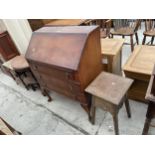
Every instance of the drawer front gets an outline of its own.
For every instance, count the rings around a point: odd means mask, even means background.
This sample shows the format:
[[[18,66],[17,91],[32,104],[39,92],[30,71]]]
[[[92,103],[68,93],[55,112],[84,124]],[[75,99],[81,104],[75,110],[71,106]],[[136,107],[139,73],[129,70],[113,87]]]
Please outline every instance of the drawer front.
[[[58,70],[54,68],[45,67],[40,65],[36,65],[32,63],[30,63],[31,69],[35,76],[41,86],[49,90],[52,90],[70,97],[72,98],[76,98],[76,95],[80,93],[81,93],[81,87],[79,82],[78,81],[74,81],[74,77],[73,73],[62,71],[64,70]]]
[[[73,79],[74,80],[73,74],[72,74],[68,72],[64,72],[66,71],[56,69],[52,67],[45,66],[39,65],[31,64],[32,71],[33,69],[34,71],[39,73],[40,75],[40,73],[46,75],[50,76],[54,78],[58,78],[64,80]]]

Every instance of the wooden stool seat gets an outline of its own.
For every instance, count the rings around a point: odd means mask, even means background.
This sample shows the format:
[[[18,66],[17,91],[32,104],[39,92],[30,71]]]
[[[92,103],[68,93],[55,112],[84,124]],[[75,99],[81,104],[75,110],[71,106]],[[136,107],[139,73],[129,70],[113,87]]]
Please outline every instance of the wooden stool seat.
[[[101,72],[97,77],[85,90],[88,93],[92,95],[92,99],[91,114],[91,121],[94,125],[95,119],[95,108],[98,107],[102,108],[102,109],[111,113],[113,117],[114,124],[115,130],[115,134],[119,134],[118,127],[118,115],[117,117],[120,108],[122,107],[124,101],[125,103],[126,108],[128,116],[129,117],[131,117],[129,105],[128,100],[126,95],[128,90],[133,82],[133,80],[126,78],[124,78],[120,76],[114,75],[110,73],[105,72]]]
[[[20,55],[21,56],[17,56],[11,60],[11,64],[13,69],[17,70],[21,70],[29,68],[29,65],[24,56]]]

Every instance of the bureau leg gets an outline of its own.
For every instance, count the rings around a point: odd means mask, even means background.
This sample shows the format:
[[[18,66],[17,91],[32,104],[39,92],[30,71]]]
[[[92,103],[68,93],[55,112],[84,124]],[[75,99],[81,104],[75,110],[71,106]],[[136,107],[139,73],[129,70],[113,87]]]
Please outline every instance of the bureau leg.
[[[43,89],[42,91],[41,89],[43,96],[47,96],[48,98],[48,102],[52,101],[52,99],[49,94],[47,90]]]
[[[52,99],[47,90],[45,90],[46,94],[46,95],[48,98],[48,102],[51,102],[52,100]]]

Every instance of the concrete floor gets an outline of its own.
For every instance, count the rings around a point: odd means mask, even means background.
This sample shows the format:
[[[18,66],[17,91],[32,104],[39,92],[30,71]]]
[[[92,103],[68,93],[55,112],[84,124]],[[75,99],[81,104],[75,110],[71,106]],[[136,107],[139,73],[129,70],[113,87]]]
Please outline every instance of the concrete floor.
[[[79,103],[57,93],[51,91],[52,102],[47,102],[47,98],[42,96],[39,90],[35,92],[31,90],[27,91],[24,87],[15,83],[15,81],[1,72],[0,73],[0,116],[2,117],[16,129],[24,134],[29,135],[48,135],[46,134],[56,135],[60,134],[61,135],[65,134],[69,135],[78,134],[76,135],[82,134],[105,135],[109,135],[114,134],[112,118],[109,113],[99,109],[97,109],[96,118],[96,125],[91,125],[85,112],[81,107]],[[120,110],[119,115],[119,124],[120,134],[129,135],[141,135],[145,119],[146,112],[147,108],[146,104],[130,100],[131,111],[132,113],[132,118],[128,120],[126,112],[124,107]],[[122,52],[122,65],[125,63],[131,53],[129,45],[124,45]],[[142,39],[143,25],[142,29],[138,31],[139,39],[140,37],[140,44]],[[150,126],[149,134],[155,134],[155,128]],[[127,38],[125,42],[129,42],[129,38]],[[155,123],[152,122],[153,127]]]

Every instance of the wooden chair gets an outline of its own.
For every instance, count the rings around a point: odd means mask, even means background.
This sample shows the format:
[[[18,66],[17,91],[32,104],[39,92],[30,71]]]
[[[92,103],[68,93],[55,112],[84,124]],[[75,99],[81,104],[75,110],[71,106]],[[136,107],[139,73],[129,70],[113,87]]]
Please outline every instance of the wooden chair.
[[[146,38],[147,37],[151,37],[151,45],[153,45],[153,43],[155,35],[155,20],[153,19],[146,19],[145,22],[145,31],[143,33],[144,37],[142,43],[143,44],[145,44]]]
[[[102,22],[100,32],[101,38],[105,38],[109,37],[110,33],[110,30],[112,26],[112,20],[110,19],[106,20],[102,20]]]
[[[3,121],[5,120],[0,117],[0,135],[21,135],[21,133],[20,132],[16,130],[10,125],[5,121]]]
[[[110,36],[113,38],[114,35],[122,36],[122,38],[125,38],[125,36],[130,36],[131,51],[135,50],[134,49],[134,45],[133,38],[134,34],[136,39],[137,44],[139,44],[139,41],[137,32],[140,25],[141,21],[140,19],[134,20],[121,19],[119,20],[113,20],[113,22],[114,30],[113,28],[110,32]]]
[[[90,19],[86,21],[85,24],[86,25],[99,25],[100,29],[100,34],[101,38],[104,38],[109,37],[110,31],[110,29],[112,25],[112,20],[110,19]]]

